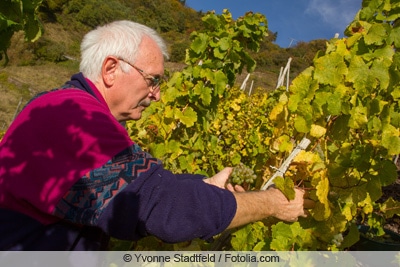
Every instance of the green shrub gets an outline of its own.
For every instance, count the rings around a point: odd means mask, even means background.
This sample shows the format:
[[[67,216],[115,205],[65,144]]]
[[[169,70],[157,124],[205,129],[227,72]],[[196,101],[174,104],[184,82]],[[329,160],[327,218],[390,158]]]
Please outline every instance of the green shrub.
[[[52,62],[58,62],[66,60],[65,55],[66,48],[64,43],[57,43],[50,40],[45,39],[41,39],[35,44],[34,53],[37,58],[40,59]]]

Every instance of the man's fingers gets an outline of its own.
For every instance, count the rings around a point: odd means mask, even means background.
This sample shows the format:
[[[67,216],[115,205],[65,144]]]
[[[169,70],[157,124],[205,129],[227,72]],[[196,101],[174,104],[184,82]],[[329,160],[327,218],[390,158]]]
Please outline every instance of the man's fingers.
[[[301,188],[296,188],[296,191],[301,194],[302,194],[303,199],[303,203],[304,209],[313,209],[315,206],[315,201],[309,199],[310,194],[309,193],[307,190],[299,189]]]
[[[230,191],[231,192],[235,192],[235,190],[233,186],[231,186],[233,185],[229,183],[226,185],[226,189]]]
[[[245,190],[242,186],[238,185],[234,185],[234,187],[232,184],[229,183],[226,185],[226,189],[232,192],[245,192]]]
[[[245,190],[242,186],[238,185],[234,185],[236,186],[234,187],[236,192],[245,192]]]

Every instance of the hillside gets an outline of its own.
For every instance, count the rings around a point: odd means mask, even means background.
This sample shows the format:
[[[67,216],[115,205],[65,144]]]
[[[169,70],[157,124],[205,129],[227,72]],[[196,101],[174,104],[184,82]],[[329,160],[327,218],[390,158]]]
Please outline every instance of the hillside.
[[[0,124],[0,131],[5,130],[12,120],[16,112],[36,93],[56,87],[63,83],[74,73],[78,71],[79,53],[79,45],[84,33],[97,26],[118,19],[129,19],[145,24],[155,29],[161,34],[168,44],[171,60],[166,63],[166,71],[173,72],[184,67],[185,50],[190,44],[190,32],[202,30],[202,23],[201,18],[203,14],[185,6],[178,0],[44,0],[40,10],[40,15],[45,31],[42,37],[34,43],[25,43],[22,33],[14,34],[8,54],[10,61],[6,67],[1,67],[0,74]],[[273,43],[278,33],[270,32],[259,52],[252,55],[257,61],[257,68],[250,78],[249,83],[254,82],[254,88],[261,87],[268,90],[275,88],[280,69],[285,66],[288,58],[292,56],[291,73],[292,78],[311,64],[312,59],[317,51],[324,49],[325,40],[318,40],[307,43],[299,43],[291,48],[284,49]],[[238,87],[246,76],[245,72],[237,78]]]

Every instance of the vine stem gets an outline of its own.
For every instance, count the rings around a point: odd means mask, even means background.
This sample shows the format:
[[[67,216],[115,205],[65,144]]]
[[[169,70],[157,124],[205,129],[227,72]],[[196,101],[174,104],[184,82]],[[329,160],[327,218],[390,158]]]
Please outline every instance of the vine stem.
[[[283,163],[280,167],[267,182],[261,189],[261,190],[265,190],[270,186],[272,185],[275,178],[280,176],[283,177],[287,170],[293,160],[301,150],[305,150],[309,145],[311,141],[305,137],[304,137],[298,145],[294,148],[289,156]]]

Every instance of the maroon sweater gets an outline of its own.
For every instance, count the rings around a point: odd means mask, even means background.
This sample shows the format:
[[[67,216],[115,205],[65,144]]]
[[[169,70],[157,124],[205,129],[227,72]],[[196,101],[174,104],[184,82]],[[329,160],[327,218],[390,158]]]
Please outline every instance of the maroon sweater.
[[[94,85],[80,74],[76,74],[62,89],[52,91],[35,98],[24,108],[8,130],[0,144],[0,237],[0,249],[37,250],[87,250],[104,249],[109,236],[127,240],[135,240],[148,235],[154,235],[167,242],[178,242],[195,238],[210,238],[224,230],[230,223],[236,211],[236,202],[231,192],[204,183],[199,175],[176,175],[164,169],[161,162],[142,150],[131,141],[126,130],[112,115],[106,103]]]

